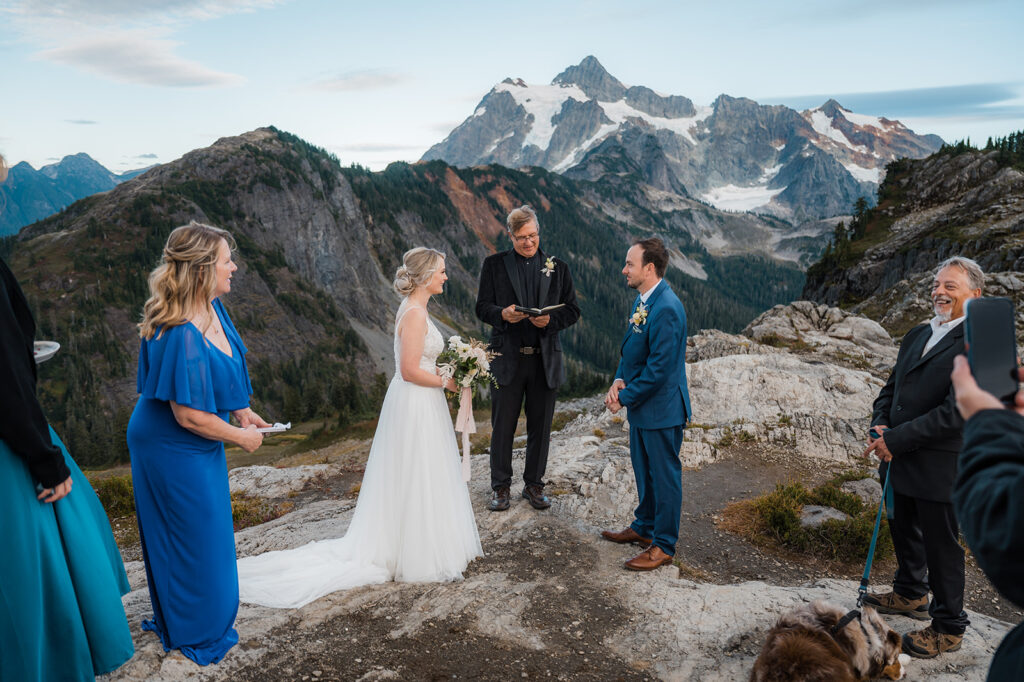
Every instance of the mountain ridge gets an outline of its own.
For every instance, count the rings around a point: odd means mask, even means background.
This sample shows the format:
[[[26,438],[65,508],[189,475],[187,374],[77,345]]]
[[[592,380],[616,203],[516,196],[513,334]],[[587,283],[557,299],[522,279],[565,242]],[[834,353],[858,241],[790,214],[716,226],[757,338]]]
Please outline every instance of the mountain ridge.
[[[148,168],[134,170],[121,174],[115,174],[83,152],[66,156],[58,162],[44,166],[37,170],[26,162],[21,162],[12,167],[6,181],[0,184],[0,204],[5,208],[0,213],[0,237],[17,233],[23,227],[54,214],[78,200],[99,192],[108,191],[123,182],[145,172]]]
[[[640,130],[650,136],[645,146],[660,146],[667,163],[647,180],[663,189],[667,186],[665,170],[691,195],[722,209],[768,213],[795,223],[847,214],[860,196],[872,200],[885,164],[901,156],[921,157],[938,149],[943,140],[933,135],[917,135],[897,121],[850,112],[833,99],[817,108],[799,112],[782,105],[761,105],[747,98],[719,95],[710,106],[701,106],[680,95],[664,95],[642,86],[627,86],[606,71],[595,57],[589,56],[558,74],[549,85],[529,85],[521,79],[505,78],[483,97],[471,116],[422,156],[423,161],[441,159],[459,167],[493,163],[514,167],[538,165],[561,173],[593,160],[608,140],[621,137],[626,129]],[[622,145],[614,155],[630,154],[630,145]]]

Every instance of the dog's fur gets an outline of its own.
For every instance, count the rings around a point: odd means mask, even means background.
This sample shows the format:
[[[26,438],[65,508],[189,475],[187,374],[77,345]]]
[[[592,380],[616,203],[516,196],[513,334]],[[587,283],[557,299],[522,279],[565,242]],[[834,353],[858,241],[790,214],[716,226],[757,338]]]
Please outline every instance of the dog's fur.
[[[770,631],[750,676],[750,682],[853,682],[881,677],[897,680],[903,678],[905,655],[901,658],[901,637],[870,607],[863,608],[861,617],[853,619],[833,636],[830,631],[848,612],[835,605],[820,600],[798,607],[783,615]]]

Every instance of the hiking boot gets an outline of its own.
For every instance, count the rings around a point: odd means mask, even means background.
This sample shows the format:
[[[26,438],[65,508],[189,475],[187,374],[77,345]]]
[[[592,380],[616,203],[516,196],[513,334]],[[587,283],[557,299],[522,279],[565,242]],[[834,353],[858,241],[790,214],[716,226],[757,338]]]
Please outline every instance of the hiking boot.
[[[913,657],[929,659],[937,657],[941,653],[960,650],[963,639],[963,634],[956,635],[937,632],[929,626],[921,630],[910,632],[902,636],[902,650]]]
[[[862,604],[873,607],[878,613],[894,615],[902,615],[921,620],[930,620],[928,595],[915,599],[910,599],[893,592],[888,592],[881,594],[866,594]]]

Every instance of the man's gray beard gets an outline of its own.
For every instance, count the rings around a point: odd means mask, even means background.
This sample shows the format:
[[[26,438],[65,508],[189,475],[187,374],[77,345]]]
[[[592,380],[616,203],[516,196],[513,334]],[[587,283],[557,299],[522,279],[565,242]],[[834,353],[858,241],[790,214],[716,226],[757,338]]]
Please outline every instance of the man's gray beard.
[[[939,306],[935,305],[933,309],[937,318],[939,319],[941,323],[946,323],[950,321],[951,317],[951,312],[944,312],[940,311]]]

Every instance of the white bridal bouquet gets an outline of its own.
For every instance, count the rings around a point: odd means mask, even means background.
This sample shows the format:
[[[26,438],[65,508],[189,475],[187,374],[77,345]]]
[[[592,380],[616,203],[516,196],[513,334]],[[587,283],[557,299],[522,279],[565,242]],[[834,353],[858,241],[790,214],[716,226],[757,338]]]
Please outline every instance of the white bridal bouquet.
[[[499,354],[488,350],[482,342],[472,338],[467,342],[460,337],[456,335],[449,338],[447,347],[437,358],[439,372],[442,376],[453,378],[458,386],[464,389],[470,389],[474,394],[479,387],[495,383],[490,371],[490,361]]]
[[[490,361],[499,354],[488,350],[482,342],[472,339],[467,342],[457,335],[449,338],[447,347],[438,357],[438,370],[441,375],[453,379],[460,388],[459,408],[454,430],[462,432],[462,472],[464,481],[470,481],[470,446],[469,435],[476,432],[475,421],[472,414],[472,397],[475,391],[482,386],[495,383],[490,370]]]

